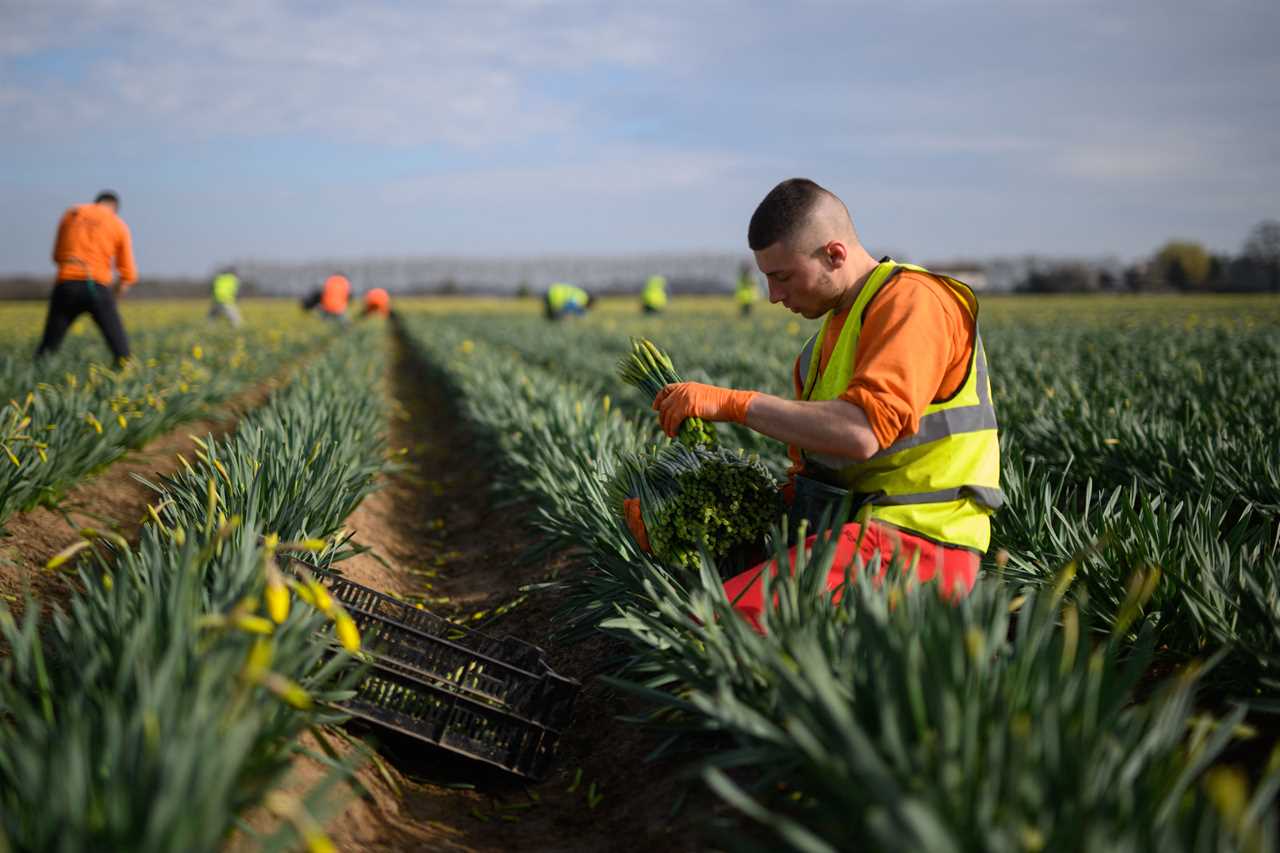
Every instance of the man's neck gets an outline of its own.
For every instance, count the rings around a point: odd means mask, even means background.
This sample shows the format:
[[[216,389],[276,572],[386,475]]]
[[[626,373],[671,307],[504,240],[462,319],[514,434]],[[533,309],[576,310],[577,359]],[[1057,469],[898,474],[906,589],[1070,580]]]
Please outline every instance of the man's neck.
[[[855,276],[850,286],[846,288],[843,294],[833,309],[833,313],[840,314],[848,311],[856,301],[860,293],[879,263],[869,255],[865,255],[858,266],[851,270],[851,274]]]

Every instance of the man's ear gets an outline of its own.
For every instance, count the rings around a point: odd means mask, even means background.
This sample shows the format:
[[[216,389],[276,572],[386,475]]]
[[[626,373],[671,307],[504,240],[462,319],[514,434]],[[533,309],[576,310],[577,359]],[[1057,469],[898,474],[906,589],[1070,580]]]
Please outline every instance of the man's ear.
[[[832,270],[838,269],[842,267],[848,258],[848,250],[844,243],[837,241],[831,241],[826,244],[824,248],[828,263]]]

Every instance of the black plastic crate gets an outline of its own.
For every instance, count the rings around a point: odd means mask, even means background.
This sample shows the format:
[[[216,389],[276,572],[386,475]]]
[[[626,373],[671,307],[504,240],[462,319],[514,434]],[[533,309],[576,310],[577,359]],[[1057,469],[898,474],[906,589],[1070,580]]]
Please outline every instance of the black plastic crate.
[[[532,778],[540,778],[548,767],[561,731],[569,724],[580,683],[552,672],[541,649],[512,637],[496,638],[450,622],[437,615],[338,575],[304,564],[346,610],[360,629],[362,645],[375,659],[353,698],[339,704],[344,710],[361,719]]]
[[[534,780],[544,777],[553,759],[560,732],[512,714],[501,708],[413,677],[380,662],[374,662],[353,697],[338,704],[340,708],[354,717]]]

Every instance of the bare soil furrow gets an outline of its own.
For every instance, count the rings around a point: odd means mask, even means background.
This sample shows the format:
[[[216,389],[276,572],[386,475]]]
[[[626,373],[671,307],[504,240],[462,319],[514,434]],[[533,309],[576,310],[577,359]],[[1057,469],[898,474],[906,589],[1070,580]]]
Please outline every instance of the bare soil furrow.
[[[475,452],[467,427],[455,418],[453,401],[425,381],[405,348],[397,342],[386,387],[392,413],[388,434],[392,448],[405,448],[404,469],[385,477],[381,489],[369,497],[347,521],[356,541],[372,550],[342,564],[342,571],[356,581],[425,604],[429,609],[492,634],[509,634],[544,648],[555,671],[584,681],[572,725],[561,740],[556,766],[542,785],[526,785],[410,739],[354,729],[376,743],[402,789],[395,794],[377,768],[366,767],[357,778],[366,792],[327,824],[334,841],[344,850],[565,851],[706,850],[709,841],[695,834],[709,809],[720,811],[696,783],[684,808],[673,818],[673,805],[691,789],[671,764],[646,763],[645,756],[660,744],[657,736],[616,719],[640,708],[593,679],[604,663],[619,653],[602,635],[578,644],[562,644],[554,635],[562,598],[554,588],[523,593],[522,589],[576,569],[560,556],[531,564],[518,558],[538,537],[521,520],[531,515],[528,507],[495,508],[490,498],[494,463]],[[319,778],[316,766],[297,781]]]

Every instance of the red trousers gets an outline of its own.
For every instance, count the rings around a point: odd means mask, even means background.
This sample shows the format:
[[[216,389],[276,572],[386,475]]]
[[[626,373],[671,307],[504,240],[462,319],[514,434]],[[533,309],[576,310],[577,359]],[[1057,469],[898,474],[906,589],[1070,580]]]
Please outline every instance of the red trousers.
[[[828,574],[827,588],[836,592],[832,601],[838,601],[839,587],[843,584],[846,570],[860,555],[864,565],[878,552],[881,556],[881,563],[877,580],[882,579],[895,552],[908,564],[919,554],[915,577],[921,584],[937,578],[940,584],[940,593],[945,597],[961,597],[970,592],[975,582],[980,563],[980,555],[968,549],[944,546],[902,530],[872,521],[858,551],[858,540],[861,529],[857,522],[846,524],[840,531],[835,558]],[[778,567],[771,559],[731,578],[724,583],[724,589],[735,610],[759,632],[765,633],[759,621],[764,605],[761,578],[766,567],[771,565],[772,577],[777,577]],[[794,572],[795,546],[789,550],[789,561]],[[811,548],[817,536],[809,536],[805,545]]]

